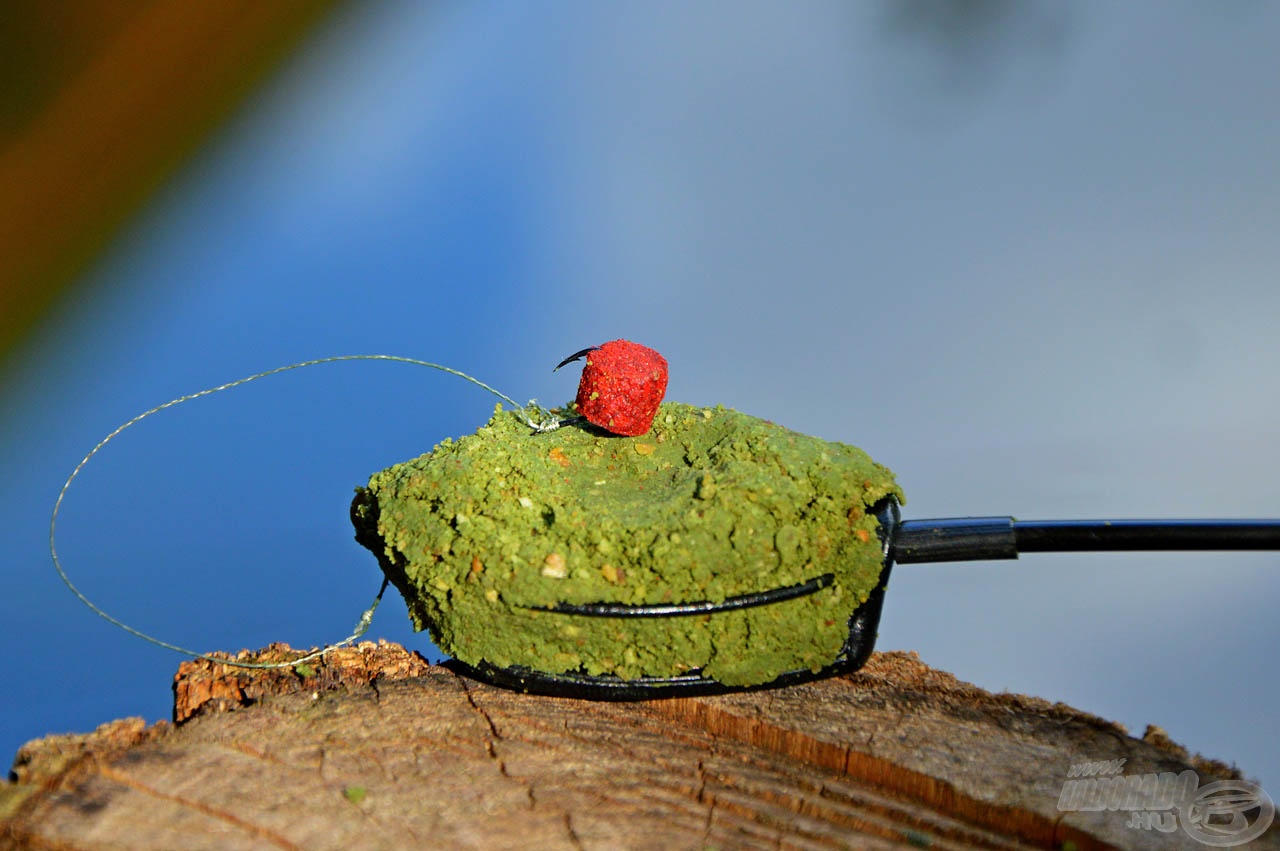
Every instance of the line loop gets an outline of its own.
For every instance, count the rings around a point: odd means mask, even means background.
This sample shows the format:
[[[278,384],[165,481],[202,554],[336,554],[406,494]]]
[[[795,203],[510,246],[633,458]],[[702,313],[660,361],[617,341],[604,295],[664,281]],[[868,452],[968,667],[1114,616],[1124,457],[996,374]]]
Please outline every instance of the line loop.
[[[91,459],[110,442],[127,429],[163,410],[257,380],[300,368],[345,361],[389,361],[431,368],[463,379],[498,397],[511,405],[515,414],[536,433],[548,432],[560,426],[560,421],[537,405],[535,399],[523,405],[489,385],[463,372],[443,365],[409,357],[380,354],[354,354],[333,356],[303,361],[260,372],[220,385],[182,396],[151,408],[122,424],[97,443],[74,468],[61,487],[52,511],[49,528],[49,544],[52,561],[60,579],[79,601],[100,617],[126,632],[150,643],[193,658],[245,668],[272,669],[292,667],[354,642],[366,633],[388,584],[385,578],[371,605],[362,613],[352,633],[340,641],[309,652],[297,659],[278,663],[252,663],[217,657],[182,647],[147,634],[117,619],[100,608],[73,584],[62,564],[56,548],[56,524],[63,501],[73,481]]]

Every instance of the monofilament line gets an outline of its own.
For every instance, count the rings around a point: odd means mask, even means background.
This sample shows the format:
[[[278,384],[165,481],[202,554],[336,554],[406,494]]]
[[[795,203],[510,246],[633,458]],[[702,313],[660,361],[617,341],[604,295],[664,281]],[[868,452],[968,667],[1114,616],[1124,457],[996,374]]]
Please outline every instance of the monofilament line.
[[[304,361],[253,374],[221,385],[185,395],[156,406],[134,417],[118,427],[96,444],[75,467],[60,489],[50,517],[49,543],[53,564],[61,580],[79,601],[100,617],[117,627],[148,642],[193,658],[239,667],[265,669],[292,667],[358,640],[369,628],[375,611],[387,587],[386,579],[369,607],[362,613],[353,632],[348,637],[287,662],[275,663],[251,663],[212,656],[179,646],[147,634],[117,619],[96,605],[72,583],[59,558],[56,546],[56,526],[59,512],[66,494],[73,481],[91,459],[110,442],[127,429],[163,410],[257,380],[292,370],[323,364],[346,361],[390,361],[431,368],[463,379],[485,390],[512,405],[515,414],[536,432],[550,431],[559,424],[532,401],[523,406],[507,395],[467,374],[443,365],[407,357],[377,354],[358,354],[334,356]]]

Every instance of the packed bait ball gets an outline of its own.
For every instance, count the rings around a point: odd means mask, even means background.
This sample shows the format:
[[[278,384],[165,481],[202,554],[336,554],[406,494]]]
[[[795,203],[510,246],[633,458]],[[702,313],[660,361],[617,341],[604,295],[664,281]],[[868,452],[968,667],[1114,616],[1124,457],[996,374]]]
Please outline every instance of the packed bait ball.
[[[767,683],[792,670],[819,670],[835,661],[845,645],[850,617],[878,583],[883,564],[875,517],[866,509],[887,495],[902,496],[890,472],[856,447],[809,437],[733,410],[662,403],[649,433],[623,438],[576,427],[532,435],[524,421],[502,408],[473,435],[443,442],[427,454],[377,473],[358,491],[351,510],[358,541],[374,552],[389,579],[403,595],[415,628],[428,630],[440,650],[470,665],[519,666],[546,673],[583,672],[629,679],[695,673],[732,687]],[[552,612],[548,606],[604,602],[628,605],[713,601],[800,584],[828,573],[833,581],[815,594],[766,605],[689,617],[611,618]],[[592,374],[629,351],[606,344]]]
[[[668,381],[668,363],[656,350],[620,338],[585,351],[567,360],[573,360],[585,353],[586,359],[576,398],[576,408],[589,422],[614,434],[626,436],[639,436],[648,432],[665,393]]]

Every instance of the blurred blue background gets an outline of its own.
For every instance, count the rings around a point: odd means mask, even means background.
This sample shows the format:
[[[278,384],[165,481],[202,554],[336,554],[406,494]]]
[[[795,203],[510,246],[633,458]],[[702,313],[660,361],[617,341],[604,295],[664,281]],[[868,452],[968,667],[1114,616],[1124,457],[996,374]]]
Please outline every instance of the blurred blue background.
[[[1280,224],[1279,8],[1272,4],[883,2],[856,4],[358,4],[341,10],[116,243],[74,303],[31,335],[0,373],[0,512],[6,541],[0,614],[11,638],[0,699],[0,754],[48,732],[86,731],[117,716],[169,717],[177,657],[115,630],[80,606],[58,581],[47,556],[48,513],[65,475],[106,432],[155,403],[263,369],[328,354],[383,352],[434,360],[474,374],[516,398],[571,399],[577,371],[550,372],[565,354],[621,336],[658,348],[671,361],[670,399],[734,407],[805,432],[860,445],[896,471],[909,496],[905,517],[1008,514],[1029,518],[1280,515],[1278,352]],[[290,373],[167,411],[126,432],[88,466],[66,497],[58,548],[73,579],[101,607],[139,628],[188,647],[231,650],[281,641],[305,647],[345,636],[381,580],[375,560],[351,540],[347,502],[370,473],[476,428],[494,399],[455,378],[401,364],[344,363]],[[1141,730],[1153,722],[1193,750],[1230,762],[1280,793],[1280,691],[1273,667],[1280,642],[1280,554],[1033,555],[1016,562],[900,567],[894,574],[879,641],[982,686],[1063,701]],[[392,591],[369,633],[436,655]]]

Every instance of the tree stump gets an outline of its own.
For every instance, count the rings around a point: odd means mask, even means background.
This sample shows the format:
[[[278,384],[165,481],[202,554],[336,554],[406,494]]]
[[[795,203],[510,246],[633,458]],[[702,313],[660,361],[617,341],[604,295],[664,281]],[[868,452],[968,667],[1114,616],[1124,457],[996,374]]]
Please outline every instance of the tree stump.
[[[21,748],[8,784],[0,786],[0,846],[63,849],[168,848],[863,848],[1205,848],[1186,833],[1133,829],[1127,812],[1060,812],[1057,805],[1072,765],[1125,758],[1124,774],[1196,771],[1202,783],[1235,776],[1226,766],[1190,756],[1150,727],[1144,739],[1130,737],[1119,725],[1065,706],[1019,695],[991,694],[923,665],[914,654],[880,653],[857,674],[779,690],[633,703],[606,703],[525,695],[481,684],[394,645],[365,643],[291,669],[258,672],[205,662],[183,662],[175,681],[175,722],[147,726],[139,719],[116,720],[87,735],[53,736]],[[275,645],[241,658],[288,659],[294,651]],[[1248,850],[1280,846],[1274,827]]]

